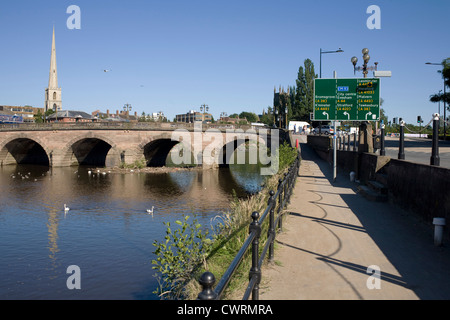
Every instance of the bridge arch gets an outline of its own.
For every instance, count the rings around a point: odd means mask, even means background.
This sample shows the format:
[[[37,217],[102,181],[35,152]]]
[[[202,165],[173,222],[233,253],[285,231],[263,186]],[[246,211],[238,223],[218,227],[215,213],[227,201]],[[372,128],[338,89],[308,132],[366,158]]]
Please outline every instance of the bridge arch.
[[[255,164],[264,159],[259,159],[263,154],[263,150],[260,150],[261,147],[266,147],[266,141],[254,133],[253,132],[247,133],[241,133],[237,132],[234,136],[228,137],[220,151],[219,160],[220,161],[219,166],[222,167],[229,167],[230,164]]]
[[[60,163],[55,163],[55,166],[69,166],[86,165],[98,167],[111,166],[116,166],[120,165],[120,153],[115,144],[112,140],[105,136],[91,132],[89,132],[78,136],[70,140],[61,151]]]
[[[11,137],[0,143],[0,165],[25,164],[32,164],[49,166],[51,161],[51,153],[40,139],[35,137],[32,138],[25,134],[19,134]]]
[[[144,157],[147,167],[160,167],[168,165],[168,158],[170,155],[173,148],[181,143],[185,144],[185,148],[179,148],[184,150],[180,152],[189,152],[188,156],[189,162],[183,164],[194,164],[193,156],[191,155],[192,151],[190,136],[190,132],[184,132],[181,134],[173,134],[165,132],[158,136],[150,137],[141,143],[139,146]]]

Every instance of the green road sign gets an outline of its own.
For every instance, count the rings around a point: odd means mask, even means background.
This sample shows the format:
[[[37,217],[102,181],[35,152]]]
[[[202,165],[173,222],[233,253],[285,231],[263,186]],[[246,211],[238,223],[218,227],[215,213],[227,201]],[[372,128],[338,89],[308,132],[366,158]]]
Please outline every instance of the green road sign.
[[[352,78],[350,79],[315,79],[314,94],[314,120],[324,121],[328,120],[333,121],[379,121],[380,117],[380,93],[379,89],[381,81],[377,78],[368,79],[370,78],[358,79]]]

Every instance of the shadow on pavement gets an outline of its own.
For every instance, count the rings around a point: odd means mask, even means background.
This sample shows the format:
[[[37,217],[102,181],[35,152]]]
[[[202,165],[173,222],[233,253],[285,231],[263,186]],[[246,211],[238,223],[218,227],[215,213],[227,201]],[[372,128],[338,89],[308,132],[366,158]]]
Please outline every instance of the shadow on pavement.
[[[373,240],[386,257],[398,271],[401,277],[381,273],[382,279],[411,289],[421,299],[431,300],[438,299],[450,299],[450,251],[447,243],[440,247],[435,246],[433,240],[433,226],[414,214],[387,203],[369,201],[359,194],[339,194],[342,199],[359,220],[363,227],[341,225],[337,222],[325,219],[319,222],[348,228],[360,232],[366,232]],[[338,174],[336,181],[332,180],[332,166],[321,158],[306,144],[301,144],[302,159],[315,162],[332,186],[340,188],[349,188],[356,191],[357,184],[349,181],[347,174]],[[361,266],[323,256],[318,258],[326,262],[352,269],[358,272],[366,273],[367,266]],[[296,213],[290,213],[303,218],[321,220]]]

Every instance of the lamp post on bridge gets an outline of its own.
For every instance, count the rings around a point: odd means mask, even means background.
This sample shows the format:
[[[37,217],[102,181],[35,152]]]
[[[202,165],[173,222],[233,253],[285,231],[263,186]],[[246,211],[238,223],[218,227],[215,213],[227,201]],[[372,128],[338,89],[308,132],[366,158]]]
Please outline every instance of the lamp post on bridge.
[[[129,113],[132,109],[132,106],[131,105],[127,103],[128,104],[125,104],[123,108],[124,110],[125,115],[126,114],[128,120],[129,118]]]

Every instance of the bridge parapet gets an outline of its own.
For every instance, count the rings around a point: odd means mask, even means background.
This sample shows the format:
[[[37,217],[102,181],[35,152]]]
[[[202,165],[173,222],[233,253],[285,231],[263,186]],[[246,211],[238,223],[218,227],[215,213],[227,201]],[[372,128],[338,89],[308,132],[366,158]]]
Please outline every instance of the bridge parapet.
[[[179,129],[185,129],[189,131],[194,131],[198,124],[188,123],[175,123],[153,122],[101,122],[85,122],[73,123],[55,122],[53,123],[31,123],[9,124],[0,124],[0,132],[19,131],[42,131],[65,130],[128,130],[151,131],[171,131]],[[209,129],[216,129],[222,131],[240,129],[245,130],[254,129],[258,130],[262,128],[270,131],[271,129],[267,127],[247,125],[223,124],[201,124],[202,131],[206,131]]]

